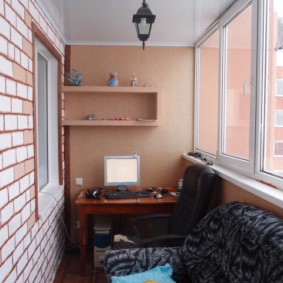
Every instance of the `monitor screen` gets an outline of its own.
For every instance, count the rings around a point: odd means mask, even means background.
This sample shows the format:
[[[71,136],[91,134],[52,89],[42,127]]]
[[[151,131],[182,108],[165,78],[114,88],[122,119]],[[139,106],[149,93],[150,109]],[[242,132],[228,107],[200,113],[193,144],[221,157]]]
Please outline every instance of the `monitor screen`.
[[[137,155],[133,155],[129,156],[104,156],[104,186],[119,186],[136,185],[140,185],[140,157]]]

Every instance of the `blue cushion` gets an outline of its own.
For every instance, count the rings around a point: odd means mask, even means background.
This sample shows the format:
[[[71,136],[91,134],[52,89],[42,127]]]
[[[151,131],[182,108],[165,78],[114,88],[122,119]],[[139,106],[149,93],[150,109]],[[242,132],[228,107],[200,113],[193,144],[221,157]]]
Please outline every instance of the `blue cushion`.
[[[162,266],[158,266],[150,270],[144,272],[123,276],[113,276],[111,277],[112,283],[144,283],[145,281],[152,280],[157,282],[160,283],[160,282],[165,283],[175,283],[175,281],[171,278],[172,274],[172,267],[168,264],[166,264]]]

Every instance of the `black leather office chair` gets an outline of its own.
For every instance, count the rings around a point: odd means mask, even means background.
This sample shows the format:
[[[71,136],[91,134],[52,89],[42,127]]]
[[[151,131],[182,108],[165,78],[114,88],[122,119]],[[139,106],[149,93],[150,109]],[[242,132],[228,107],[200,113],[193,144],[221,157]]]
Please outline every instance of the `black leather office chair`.
[[[144,216],[133,218],[132,221],[136,234],[134,241],[140,246],[148,247],[146,246],[178,246],[182,245],[185,238],[195,224],[206,214],[214,188],[216,179],[216,175],[213,169],[203,164],[194,164],[186,168],[183,177],[183,183],[180,195],[173,211],[172,215],[163,215],[165,214]]]

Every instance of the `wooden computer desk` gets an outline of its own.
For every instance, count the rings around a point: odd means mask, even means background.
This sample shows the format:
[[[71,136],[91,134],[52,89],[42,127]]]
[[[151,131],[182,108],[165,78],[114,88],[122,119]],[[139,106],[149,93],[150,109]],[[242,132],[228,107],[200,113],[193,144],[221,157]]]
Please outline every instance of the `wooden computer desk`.
[[[83,190],[79,195],[74,204],[79,207],[80,219],[80,262],[81,274],[84,274],[86,256],[87,234],[87,215],[109,215],[113,214],[140,215],[162,213],[171,213],[176,202],[177,198],[172,196],[169,194],[164,195],[162,199],[157,199],[153,197],[149,197],[130,199],[105,199],[103,196],[100,200],[92,199],[86,199],[84,196]]]

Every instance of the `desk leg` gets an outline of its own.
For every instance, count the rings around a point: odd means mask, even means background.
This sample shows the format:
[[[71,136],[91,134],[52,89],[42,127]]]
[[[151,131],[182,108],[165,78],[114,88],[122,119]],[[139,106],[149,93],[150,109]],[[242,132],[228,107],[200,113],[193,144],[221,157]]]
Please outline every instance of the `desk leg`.
[[[85,215],[83,210],[81,207],[80,212],[80,261],[81,275],[84,275],[85,270],[86,254],[86,231],[87,215]]]

